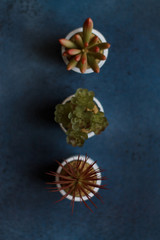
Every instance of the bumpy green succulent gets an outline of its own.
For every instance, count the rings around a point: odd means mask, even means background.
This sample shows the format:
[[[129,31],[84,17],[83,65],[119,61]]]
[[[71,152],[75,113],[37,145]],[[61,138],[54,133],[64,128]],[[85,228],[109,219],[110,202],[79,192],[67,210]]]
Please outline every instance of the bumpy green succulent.
[[[85,133],[81,131],[72,130],[68,130],[67,133],[67,143],[68,143],[75,147],[77,146],[79,147],[83,146],[83,145],[85,141],[88,137],[89,136]]]
[[[93,132],[98,135],[99,134],[108,126],[108,122],[103,112],[100,112],[93,100],[94,94],[94,92],[79,88],[69,102],[68,102],[64,104],[59,104],[56,106],[55,115],[55,120],[57,123],[61,123],[66,130],[67,138],[67,143],[71,144],[73,146],[82,146],[84,143],[87,138],[88,140],[88,134],[86,133]]]
[[[107,119],[105,117],[103,112],[99,112],[96,114],[92,115],[91,122],[91,129],[94,133],[98,135],[99,134],[103,131],[104,131],[106,127],[108,124]]]
[[[78,33],[73,36],[70,40],[64,39],[59,39],[60,44],[65,47],[65,52],[64,50],[63,56],[65,56],[68,58],[69,62],[67,66],[67,70],[70,70],[74,68],[74,67],[78,67],[83,74],[87,69],[88,68],[92,68],[94,72],[99,73],[100,69],[99,70],[98,62],[102,60],[105,60],[106,58],[103,54],[104,49],[110,48],[110,44],[106,42],[102,43],[98,37],[92,33],[93,26],[93,22],[91,18],[87,18],[83,25],[83,32]]]
[[[79,106],[85,108],[93,109],[94,105],[95,105],[93,101],[93,98],[95,95],[93,91],[89,91],[86,89],[78,89],[75,94],[75,97],[72,98],[71,101],[74,105]]]
[[[68,101],[66,104],[59,104],[56,106],[55,117],[55,121],[59,123],[63,123],[62,124],[66,129],[69,128],[70,123],[70,119],[68,117],[69,113],[73,110],[72,109],[71,110],[72,106]]]

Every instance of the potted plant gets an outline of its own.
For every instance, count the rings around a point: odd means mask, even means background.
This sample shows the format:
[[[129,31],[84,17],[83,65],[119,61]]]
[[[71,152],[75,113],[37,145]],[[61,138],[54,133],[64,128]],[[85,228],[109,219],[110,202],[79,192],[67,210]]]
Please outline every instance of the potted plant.
[[[104,115],[104,111],[102,106],[98,100],[94,96],[94,92],[92,91],[88,91],[87,89],[83,89],[80,88],[76,91],[75,95],[73,95],[64,100],[61,104],[56,105],[55,116],[55,121],[60,124],[61,128],[63,129],[67,136],[67,143],[71,144],[73,146],[81,146],[84,144],[85,140],[95,135],[96,134],[97,135],[104,131],[107,126],[108,126],[108,122],[105,116]]]
[[[98,192],[100,188],[101,189],[106,189],[105,185],[101,185],[102,180],[106,180],[106,178],[101,176],[101,173],[103,170],[99,168],[95,161],[94,161],[86,155],[87,156],[77,156],[79,155],[68,158],[61,163],[57,161],[59,165],[59,166],[56,172],[51,171],[46,174],[48,174],[54,177],[55,177],[55,181],[49,182],[46,184],[55,185],[57,186],[47,188],[51,190],[51,192],[55,192],[59,191],[62,195],[62,196],[57,202],[61,201],[64,199],[68,199],[72,201],[72,211],[73,213],[74,206],[74,202],[83,202],[86,207],[92,211],[92,210],[86,202],[88,200],[96,207],[95,203],[90,199],[94,196],[98,198],[98,199],[102,201],[102,199]]]
[[[93,28],[93,22],[91,18],[87,18],[83,24],[83,28],[79,28],[74,30],[67,35],[65,39],[59,39],[59,41],[62,46],[62,55],[63,59],[67,66],[67,70],[71,70],[81,73],[89,73],[94,72],[99,73],[100,69],[105,62],[108,55],[108,48],[110,48],[110,44],[106,42],[106,40],[102,34]]]

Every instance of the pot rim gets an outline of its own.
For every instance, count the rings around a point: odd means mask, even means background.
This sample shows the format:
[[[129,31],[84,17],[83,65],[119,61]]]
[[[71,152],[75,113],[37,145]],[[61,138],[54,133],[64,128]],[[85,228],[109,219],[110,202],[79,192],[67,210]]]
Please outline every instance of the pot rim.
[[[69,39],[68,40],[77,33],[82,32],[83,30],[82,26],[81,28],[78,28],[72,31],[68,34],[67,35],[65,38],[65,39]],[[107,42],[105,38],[98,30],[94,29],[93,28],[92,33],[95,34],[100,39],[102,43],[105,42]],[[70,62],[68,61],[67,57],[63,56],[64,50],[65,52],[65,47],[63,46],[62,45],[61,50],[62,57],[66,65]],[[100,69],[104,64],[106,60],[100,60],[100,63],[99,61],[98,65]],[[109,50],[108,49],[104,49],[103,55],[104,54],[106,58],[107,59],[108,54]],[[92,73],[94,72],[90,67],[89,70],[88,68],[84,74]],[[81,73],[79,68],[75,67],[72,70],[76,72]]]
[[[94,97],[93,100],[96,104],[101,112],[105,112],[104,111],[103,107],[98,99]],[[76,96],[74,95],[75,94],[71,95],[65,99],[62,103],[63,104],[64,104],[69,101],[70,101],[73,96]],[[87,133],[89,139],[90,138],[92,137],[96,135],[95,134],[94,132],[89,132],[91,133]],[[67,132],[65,128],[63,126],[61,122],[60,125],[60,126],[62,130],[66,133]]]
[[[62,164],[64,166],[68,163],[72,161],[74,161],[78,160],[78,156],[79,158],[79,159],[83,161],[85,160],[85,156],[84,155],[80,155],[80,158],[79,155],[74,155],[74,156],[67,158],[66,161],[63,161]],[[87,163],[91,165],[95,162],[90,158],[88,158]],[[80,202],[83,200],[79,197],[75,197],[75,202]],[[95,170],[99,169],[99,168],[97,164],[96,162],[93,166],[94,171]],[[69,194],[66,198],[66,199],[71,200],[73,199],[73,196]],[[64,196],[67,193],[63,190],[58,191]],[[60,173],[62,169],[62,168],[60,165],[57,170],[57,173]],[[100,189],[96,187],[92,190],[94,190],[96,194],[99,190]],[[96,184],[101,185],[102,180],[97,180]],[[94,194],[90,192],[88,195],[89,195],[91,199],[94,195]],[[82,197],[84,201],[86,201],[89,199],[85,196]],[[59,181],[59,177],[57,176],[55,177],[56,181]],[[100,177],[101,177],[101,173],[97,173],[97,176]],[[62,186],[59,184],[57,184],[57,188],[59,188]]]

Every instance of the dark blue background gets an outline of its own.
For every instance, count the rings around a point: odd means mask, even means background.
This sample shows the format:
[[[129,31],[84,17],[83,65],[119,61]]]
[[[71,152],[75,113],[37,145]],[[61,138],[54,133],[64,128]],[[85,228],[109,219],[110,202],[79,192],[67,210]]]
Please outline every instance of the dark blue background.
[[[160,115],[160,69],[159,65],[160,49],[160,0],[120,0],[91,0],[83,0],[79,1],[71,0],[45,0],[1,0],[0,5],[0,156],[0,240],[98,240],[160,240],[160,131],[159,127]],[[67,199],[56,205],[52,203],[60,197],[59,193],[50,193],[45,189],[47,178],[43,172],[56,168],[55,159],[61,160],[74,154],[83,154],[87,152],[103,168],[107,169],[106,174],[109,178],[108,182],[110,190],[100,192],[104,199],[103,206],[98,200],[94,199],[98,207],[93,214],[77,203],[72,217],[70,203]],[[86,142],[83,148],[74,148],[66,144],[65,136],[58,124],[54,123],[53,114],[55,105],[74,92],[80,87],[95,91],[96,97],[101,101],[110,125],[100,136],[94,137]],[[91,17],[94,22],[94,27],[101,32],[112,45],[110,50],[108,59],[98,75],[94,73],[86,75],[66,71],[60,52],[58,40],[74,29],[81,26],[87,17]]]

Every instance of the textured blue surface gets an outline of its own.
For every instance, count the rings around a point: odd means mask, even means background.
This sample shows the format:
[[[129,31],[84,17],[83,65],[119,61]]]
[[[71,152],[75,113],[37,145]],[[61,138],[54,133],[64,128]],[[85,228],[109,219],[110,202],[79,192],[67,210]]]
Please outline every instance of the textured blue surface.
[[[0,0],[0,7],[0,200],[0,240],[98,240],[160,240],[160,234],[160,119],[160,69],[159,65],[160,47],[160,0],[137,0],[133,1],[103,0],[99,1],[91,0],[71,1],[61,0],[57,1],[49,0]],[[98,162],[101,167],[107,169],[108,182],[110,190],[100,192],[104,199],[104,205],[94,199],[98,207],[93,214],[80,204],[76,204],[74,215],[71,217],[71,209],[68,199],[56,205],[52,203],[60,197],[59,193],[54,194],[46,191],[45,186],[46,177],[44,172],[50,169],[56,169],[55,159],[60,159],[79,153],[86,154]],[[94,137],[86,142],[83,148],[74,148],[66,144],[64,134],[59,127],[53,120],[54,106],[75,91],[79,86],[95,91],[97,98],[101,101],[110,124],[107,130],[99,136]],[[86,17],[92,17],[96,28],[101,32],[112,45],[107,63],[102,68],[100,74],[83,75],[65,70],[65,66],[61,58],[58,40],[72,30],[81,26]]]

